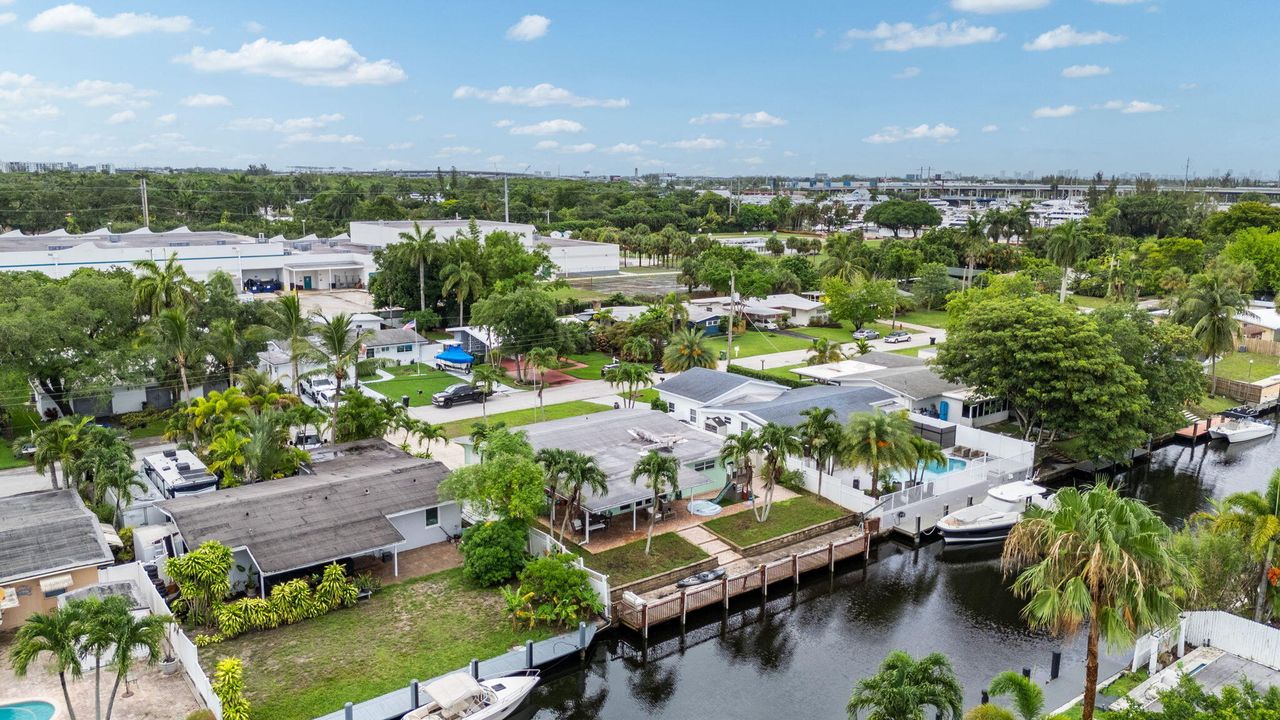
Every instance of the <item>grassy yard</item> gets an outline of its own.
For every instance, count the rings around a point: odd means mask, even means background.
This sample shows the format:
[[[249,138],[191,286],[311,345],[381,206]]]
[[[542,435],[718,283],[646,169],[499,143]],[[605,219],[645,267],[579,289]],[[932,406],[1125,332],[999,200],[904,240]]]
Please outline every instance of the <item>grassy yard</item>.
[[[852,334],[854,330],[852,324],[844,323],[840,328],[818,327],[804,327],[795,329],[800,333],[817,338],[823,338],[845,344],[852,342]],[[871,329],[880,333],[882,337],[895,330],[887,323],[875,322],[864,325],[864,329]],[[917,334],[922,331],[907,328],[901,328],[912,334]]]
[[[1235,407],[1241,404],[1238,400],[1224,396],[1208,396],[1193,409],[1203,415],[1212,415]]]
[[[593,351],[591,352],[567,356],[569,360],[585,364],[583,368],[566,368],[561,371],[566,374],[579,379],[590,380],[597,380],[601,378],[601,368],[612,361],[612,356],[602,352]]]
[[[790,371],[798,368],[807,367],[804,363],[774,368],[769,368],[762,371],[766,374],[788,380],[797,380],[804,379]]]
[[[645,539],[641,539],[600,553],[591,553],[587,548],[575,547],[588,567],[609,576],[610,586],[614,587],[694,563],[709,557],[707,553],[675,533],[671,532],[653,536],[652,555],[645,555]],[[614,520],[620,522],[630,519],[620,516]]]
[[[1113,300],[1109,298],[1087,296],[1083,295],[1069,294],[1067,298],[1069,302],[1081,307],[1096,309],[1104,307],[1113,304]]]
[[[552,297],[558,302],[564,302],[572,300],[588,303],[595,301],[606,299],[609,295],[589,287],[570,285],[572,286],[547,288]]]
[[[459,378],[450,374],[421,366],[422,370],[421,375],[414,374],[418,367],[407,366],[388,369],[397,375],[396,379],[365,383],[370,389],[398,402],[403,395],[409,395],[411,407],[430,405],[431,395],[442,390],[451,385],[462,382]]]
[[[168,421],[168,418],[157,418],[152,420],[144,425],[130,429],[127,434],[130,439],[140,439],[158,437],[163,435]]]
[[[900,348],[889,350],[892,353],[914,357],[918,357],[920,351],[929,347],[930,346],[915,346],[917,347],[904,348]],[[940,347],[940,345],[934,346],[934,348]]]
[[[443,330],[427,330],[419,333],[421,335],[429,339],[439,341],[454,341],[454,335]]]
[[[1272,376],[1280,372],[1280,357],[1250,352],[1234,352],[1219,360],[1217,364],[1218,377],[1240,381],[1251,382]]]
[[[806,339],[766,332],[751,331],[744,334],[734,334],[735,359],[780,352],[806,349],[811,346],[811,341]],[[727,338],[723,336],[716,336],[708,340],[708,344],[717,352],[725,350],[727,346]]]
[[[471,588],[458,568],[387,587],[366,602],[310,620],[264,632],[251,633],[201,650],[201,661],[210,677],[219,658],[234,656],[244,660],[246,690],[253,720],[306,720],[341,709],[345,701],[360,702],[407,686],[412,679],[425,679],[464,667],[473,658],[493,657],[529,639],[539,640],[552,634],[550,630],[514,630],[506,618],[504,604],[497,590]]]
[[[634,393],[635,402],[637,407],[648,407],[655,400],[659,399],[659,395],[658,391],[652,388],[643,388]]]
[[[705,527],[719,535],[743,547],[767,540],[841,517],[847,514],[846,510],[830,502],[811,495],[803,495],[792,499],[774,503],[767,521],[761,523],[757,522],[752,512],[747,511],[706,521]]]
[[[29,464],[27,460],[15,457],[10,442],[0,442],[0,470],[8,469],[25,466]]]
[[[936,310],[916,309],[899,316],[900,321],[937,328],[945,328],[948,317],[946,310]]]
[[[563,403],[546,405],[540,413],[537,408],[524,409],[498,413],[490,412],[488,418],[489,422],[505,422],[508,427],[514,427],[531,424],[535,422],[573,417],[611,409],[611,407],[587,401],[577,400]],[[470,434],[474,424],[482,422],[483,418],[479,416],[444,423],[445,436],[449,438],[462,437]]]

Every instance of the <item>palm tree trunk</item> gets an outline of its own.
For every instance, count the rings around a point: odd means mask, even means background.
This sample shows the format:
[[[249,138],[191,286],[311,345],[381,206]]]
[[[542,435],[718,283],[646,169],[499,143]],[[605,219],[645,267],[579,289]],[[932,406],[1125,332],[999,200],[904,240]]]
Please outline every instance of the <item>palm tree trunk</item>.
[[[1099,663],[1098,658],[1098,649],[1100,634],[1100,623],[1095,609],[1090,618],[1086,649],[1087,653],[1086,658],[1085,679],[1082,704],[1082,720],[1094,720],[1094,706],[1096,701]],[[1097,607],[1098,599],[1094,598],[1094,607]]]
[[[190,388],[188,382],[185,364],[185,358],[178,358],[178,363],[183,389],[185,396],[183,399],[190,399]]]
[[[1254,617],[1254,621],[1259,623],[1263,622],[1266,614],[1266,600],[1269,581],[1268,574],[1271,566],[1274,548],[1274,544],[1268,543],[1267,552],[1261,565],[1258,592],[1255,604]]]
[[[1212,396],[1216,395],[1216,387],[1217,383],[1216,368],[1217,354],[1215,351],[1211,358],[1211,390],[1210,395]]]
[[[76,720],[76,716],[69,693],[65,675],[65,672],[59,672],[59,680],[64,696],[64,701],[66,705],[68,714],[70,720]]]
[[[566,530],[570,517],[574,514],[574,510],[580,489],[575,487],[573,492],[571,493],[565,515],[561,523],[560,537],[562,542],[566,536]]]
[[[101,667],[101,653],[94,654],[96,664],[94,672],[95,698],[95,719],[101,720],[102,716],[101,709],[100,684]]]
[[[339,397],[341,393],[342,385],[340,377],[335,377],[335,390],[331,413],[331,442],[336,444],[337,420]]]
[[[300,363],[296,353],[292,359],[292,369],[293,373],[292,382],[294,394],[300,396],[300,380],[299,376],[300,370]]]
[[[114,701],[116,698],[124,673],[118,672],[108,701],[105,720],[110,720],[113,712]]]
[[[459,315],[459,321],[458,323],[461,327],[464,323],[464,308],[462,296],[461,292],[458,293]]]
[[[420,260],[418,264],[419,284],[419,299],[420,301],[419,310],[425,310],[425,264]]]
[[[646,556],[651,554],[651,545],[656,519],[656,513],[658,509],[659,495],[655,488],[652,507],[651,508],[646,540],[645,552]]]
[[[817,464],[818,476],[817,493],[820,498],[822,497],[822,491],[823,469],[823,462],[819,461]]]
[[[1069,268],[1063,268],[1063,275],[1060,287],[1060,296],[1059,300],[1060,304],[1065,302],[1065,298],[1067,290],[1068,280],[1068,274]]]
[[[235,387],[234,374],[234,361],[228,361],[228,388]]]
[[[56,462],[49,462],[49,471],[52,489],[56,490],[59,489],[59,484],[56,469]]]

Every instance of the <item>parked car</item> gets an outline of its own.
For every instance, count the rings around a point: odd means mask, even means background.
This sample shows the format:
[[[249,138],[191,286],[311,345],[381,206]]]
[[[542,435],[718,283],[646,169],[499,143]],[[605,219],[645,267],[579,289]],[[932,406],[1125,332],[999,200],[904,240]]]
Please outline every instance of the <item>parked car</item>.
[[[324,441],[319,434],[298,432],[295,436],[293,443],[294,446],[307,451],[317,448],[323,445]]]
[[[875,330],[867,328],[861,329],[853,332],[852,337],[855,339],[875,340],[881,338],[881,336],[879,332]]]
[[[778,323],[771,321],[762,321],[764,322],[755,323],[754,325],[757,330],[766,331],[775,331],[779,329]]]
[[[885,338],[885,343],[898,343],[910,341],[911,335],[909,332],[901,330],[896,330],[888,334]]]
[[[606,377],[609,372],[619,367],[622,363],[615,357],[611,362],[601,367],[601,378]]]
[[[654,373],[661,374],[665,374],[666,372],[664,365],[660,362],[657,362],[652,365],[652,369]]]
[[[336,388],[336,383],[333,378],[325,377],[308,377],[302,379],[300,384],[302,393],[306,396],[316,399],[318,393],[327,391],[332,393]]]
[[[455,404],[469,402],[482,402],[490,393],[486,393],[483,388],[465,383],[459,383],[450,386],[440,392],[433,395],[431,399],[432,404],[446,409],[451,407]]]

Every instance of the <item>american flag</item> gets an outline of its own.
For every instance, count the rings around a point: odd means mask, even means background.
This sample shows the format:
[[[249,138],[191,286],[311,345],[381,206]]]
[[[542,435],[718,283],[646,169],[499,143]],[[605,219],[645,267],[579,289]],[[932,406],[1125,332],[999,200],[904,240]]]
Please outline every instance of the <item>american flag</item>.
[[[402,329],[415,330],[416,332],[416,319],[413,319],[404,325]]]

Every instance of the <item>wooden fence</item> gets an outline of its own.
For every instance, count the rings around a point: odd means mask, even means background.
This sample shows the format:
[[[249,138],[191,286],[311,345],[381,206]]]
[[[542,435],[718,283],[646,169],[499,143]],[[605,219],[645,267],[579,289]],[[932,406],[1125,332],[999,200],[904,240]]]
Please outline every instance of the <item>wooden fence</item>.
[[[647,639],[649,627],[678,618],[684,626],[688,612],[721,603],[726,607],[733,597],[755,591],[767,596],[768,585],[784,580],[798,581],[803,573],[824,567],[833,570],[837,561],[861,554],[865,556],[869,548],[869,535],[863,532],[850,538],[782,558],[735,575],[727,575],[719,581],[681,590],[677,593],[656,599],[646,599],[627,593],[617,605],[615,617],[628,627],[640,631]]]
[[[1276,342],[1260,338],[1245,338],[1241,343],[1249,352],[1274,356],[1280,356],[1280,342]]]

